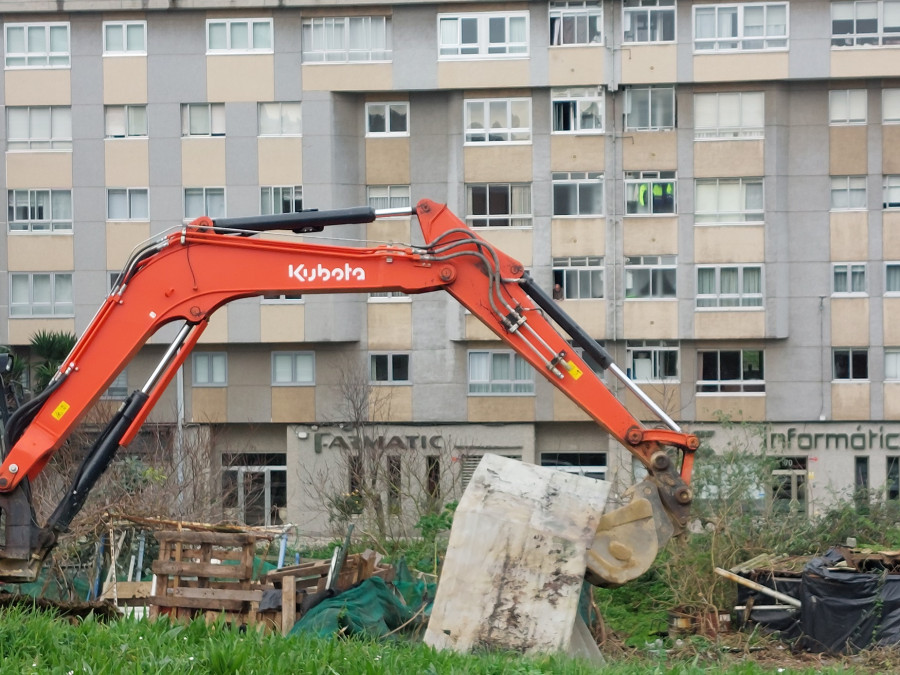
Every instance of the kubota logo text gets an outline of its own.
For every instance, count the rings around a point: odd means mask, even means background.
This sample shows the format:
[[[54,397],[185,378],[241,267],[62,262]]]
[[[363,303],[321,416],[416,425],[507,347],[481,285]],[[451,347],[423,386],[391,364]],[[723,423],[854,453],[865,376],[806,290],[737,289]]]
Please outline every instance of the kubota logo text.
[[[313,268],[308,268],[303,264],[293,265],[289,265],[289,276],[300,282],[312,282],[317,280],[326,282],[331,280],[338,281],[365,281],[365,270],[360,267],[352,267],[347,263],[342,267],[327,267],[319,263]]]

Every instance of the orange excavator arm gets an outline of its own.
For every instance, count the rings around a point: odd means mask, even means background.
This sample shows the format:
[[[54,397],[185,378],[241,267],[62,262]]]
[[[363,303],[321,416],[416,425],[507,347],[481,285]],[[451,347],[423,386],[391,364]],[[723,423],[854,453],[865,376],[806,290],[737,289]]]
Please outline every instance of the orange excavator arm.
[[[422,246],[349,247],[257,238],[251,236],[269,230],[318,231],[327,225],[370,222],[379,214],[369,208],[230,219],[199,219],[144,246],[133,254],[114,288],[45,391],[15,412],[6,426],[6,452],[0,465],[0,509],[5,515],[6,543],[0,553],[0,581],[32,580],[58,537],[68,526],[119,447],[128,445],[220,306],[240,298],[272,294],[398,291],[410,294],[446,290],[645,464],[676,531],[684,527],[691,495],[688,485],[697,437],[685,433],[624,377],[603,349],[587,336],[531,279],[521,264],[480,238],[444,206],[425,199],[405,214],[417,216],[426,243]],[[176,337],[145,385],[126,400],[88,454],[62,501],[43,527],[36,526],[28,487],[81,419],[152,335],[172,322],[181,324]],[[621,378],[659,414],[667,429],[647,429],[628,412],[553,325],[551,318],[581,347]],[[682,452],[680,474],[668,459],[667,446]]]

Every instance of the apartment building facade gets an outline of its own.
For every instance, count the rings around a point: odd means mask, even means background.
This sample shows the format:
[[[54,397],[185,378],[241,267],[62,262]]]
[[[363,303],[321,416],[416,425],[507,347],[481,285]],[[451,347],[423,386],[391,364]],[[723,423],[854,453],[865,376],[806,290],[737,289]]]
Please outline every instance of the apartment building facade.
[[[766,423],[752,450],[766,447],[786,458],[766,496],[816,511],[835,493],[868,486],[900,494],[900,155],[900,1],[683,2],[675,0],[369,3],[66,0],[0,4],[3,11],[3,182],[9,195],[6,234],[1,240],[0,341],[23,351],[36,330],[83,331],[134,245],[201,215],[239,216],[352,206],[404,207],[424,197],[446,204],[484,237],[523,263],[561,304],[672,417],[716,448],[735,438],[722,419]],[[321,510],[323,475],[336,472],[335,495],[353,491],[354,472],[340,469],[339,455],[359,443],[349,429],[347,375],[353,370],[381,405],[371,437],[385,452],[388,500],[395,480],[436,490],[450,474],[465,474],[485,451],[620,480],[634,472],[631,456],[444,293],[408,296],[387,293],[264,297],[234,301],[215,315],[193,355],[152,416],[152,421],[212,439],[236,517],[255,524],[291,521],[314,533],[328,524]],[[396,217],[368,226],[341,226],[307,240],[358,246],[368,242],[417,242],[416,221]],[[147,344],[107,393],[113,399],[141,386],[175,330],[166,328]],[[609,387],[636,416],[649,418],[632,394],[608,377]]]

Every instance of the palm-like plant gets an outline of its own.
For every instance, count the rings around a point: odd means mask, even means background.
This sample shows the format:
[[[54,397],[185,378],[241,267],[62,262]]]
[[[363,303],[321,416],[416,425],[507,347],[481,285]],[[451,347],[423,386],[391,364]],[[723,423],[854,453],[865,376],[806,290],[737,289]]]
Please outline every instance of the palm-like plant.
[[[30,342],[33,353],[39,360],[34,367],[34,392],[39,393],[45,389],[63,361],[75,345],[77,338],[73,333],[60,331],[48,331],[42,330],[33,335]]]

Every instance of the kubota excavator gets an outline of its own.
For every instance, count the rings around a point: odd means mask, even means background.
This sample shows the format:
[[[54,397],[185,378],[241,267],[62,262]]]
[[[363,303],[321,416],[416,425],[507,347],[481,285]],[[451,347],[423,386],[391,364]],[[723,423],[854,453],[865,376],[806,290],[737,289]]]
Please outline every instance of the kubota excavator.
[[[625,376],[606,351],[587,334],[533,280],[521,264],[481,238],[443,205],[424,199],[413,208],[376,211],[368,207],[241,218],[199,218],[135,249],[103,305],[44,391],[20,407],[6,421],[0,479],[3,545],[0,551],[0,582],[34,581],[46,557],[79,510],[120,447],[127,447],[220,306],[240,298],[274,294],[400,291],[409,294],[446,290],[646,465],[648,477],[631,490],[631,502],[604,515],[588,563],[587,579],[598,584],[616,585],[638,576],[654,561],[658,547],[685,528],[692,496],[689,482],[698,438],[686,433]],[[36,522],[29,487],[93,404],[153,334],[172,321],[182,326],[144,386],[127,397],[87,454],[57,508],[42,526]],[[267,231],[316,232],[329,225],[362,223],[401,215],[416,216],[425,239],[422,246],[349,247],[254,237]],[[656,413],[667,428],[647,428],[632,416],[552,324],[551,319],[587,354],[613,374]]]

